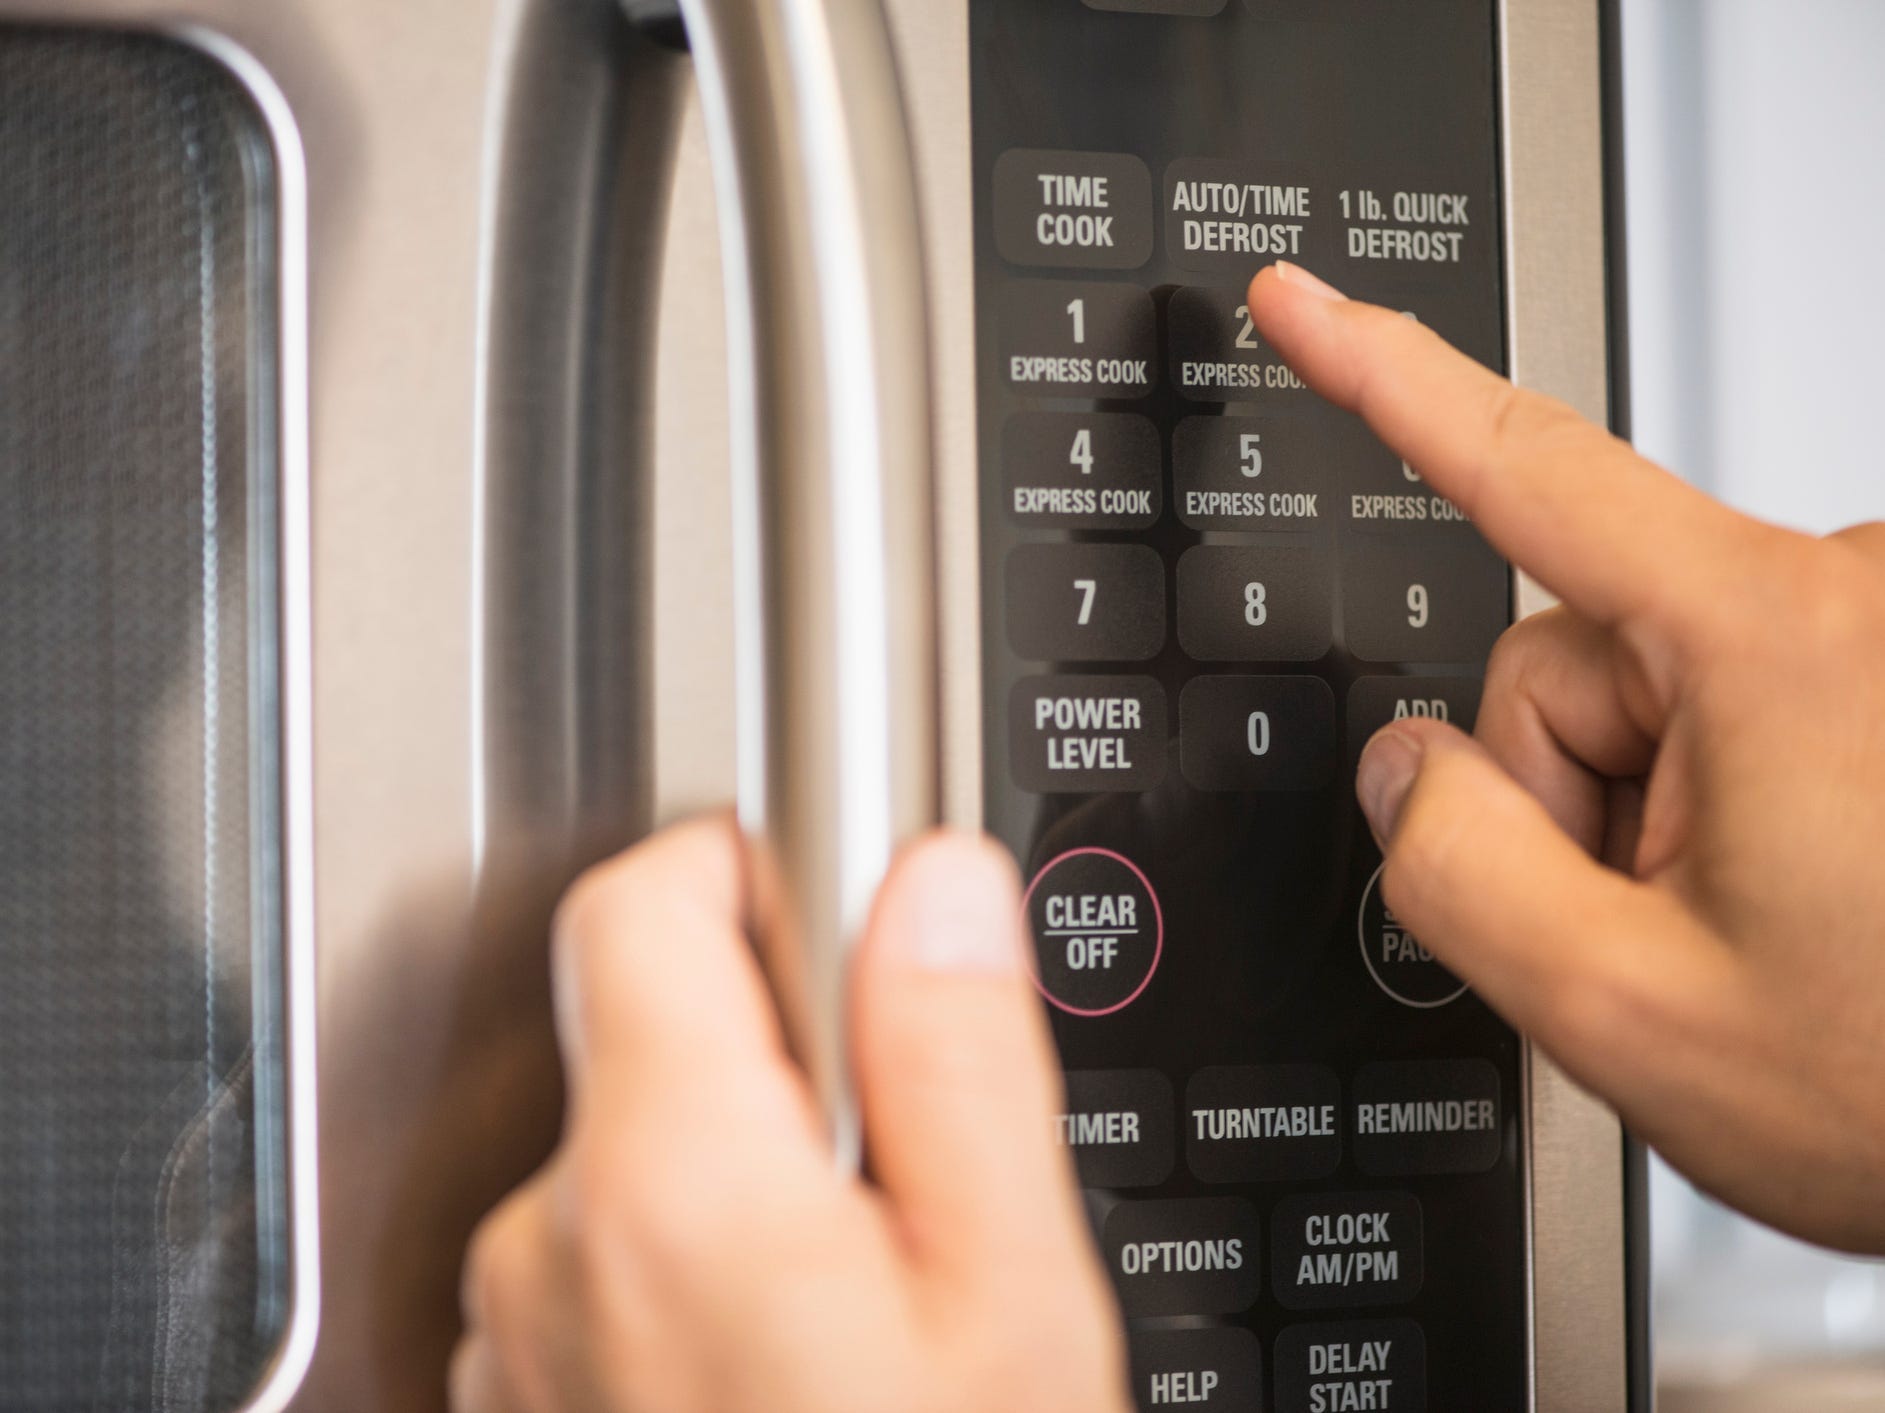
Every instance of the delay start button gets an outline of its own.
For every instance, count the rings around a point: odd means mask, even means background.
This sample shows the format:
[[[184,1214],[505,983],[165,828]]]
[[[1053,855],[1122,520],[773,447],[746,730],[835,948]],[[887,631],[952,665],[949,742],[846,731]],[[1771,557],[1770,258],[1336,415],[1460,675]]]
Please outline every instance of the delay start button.
[[[1023,900],[1034,945],[1034,979],[1045,997],[1062,1012],[1096,1018],[1124,1009],[1144,991],[1158,965],[1162,951],[1163,917],[1155,894],[1143,871],[1123,856],[1105,848],[1087,847],[1063,853],[1040,870]]]

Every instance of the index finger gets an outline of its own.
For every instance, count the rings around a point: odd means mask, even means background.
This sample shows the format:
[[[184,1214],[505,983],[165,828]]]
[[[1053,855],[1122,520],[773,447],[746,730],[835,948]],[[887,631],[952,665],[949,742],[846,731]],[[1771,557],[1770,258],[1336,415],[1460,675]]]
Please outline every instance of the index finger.
[[[1423,325],[1382,308],[1349,300],[1297,267],[1277,265],[1260,272],[1250,289],[1250,310],[1260,330],[1313,390],[1364,419],[1376,435],[1463,512],[1502,553],[1579,611],[1608,625],[1644,615],[1666,618],[1716,604],[1746,576],[1751,523],[1635,453],[1631,447],[1563,404],[1519,388],[1455,350]]]

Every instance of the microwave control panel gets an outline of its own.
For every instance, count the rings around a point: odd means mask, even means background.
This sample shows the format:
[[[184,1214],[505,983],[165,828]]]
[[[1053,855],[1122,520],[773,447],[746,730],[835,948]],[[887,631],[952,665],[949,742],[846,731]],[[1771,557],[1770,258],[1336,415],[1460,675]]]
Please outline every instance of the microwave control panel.
[[[1473,726],[1486,655],[1511,616],[1511,573],[1468,523],[1364,428],[1305,390],[1252,324],[1243,291],[1260,266],[1282,257],[1423,322],[1490,367],[1504,368],[1495,1],[1478,0],[971,0],[987,822],[1022,862],[1035,977],[1051,1015],[1068,1083],[1057,1135],[1072,1151],[1129,1333],[1134,1395],[1142,1409],[1402,1412],[1528,1407],[1529,1352],[1521,1043],[1399,923],[1378,889],[1379,858],[1354,799],[1355,761],[1376,728],[1410,714]]]

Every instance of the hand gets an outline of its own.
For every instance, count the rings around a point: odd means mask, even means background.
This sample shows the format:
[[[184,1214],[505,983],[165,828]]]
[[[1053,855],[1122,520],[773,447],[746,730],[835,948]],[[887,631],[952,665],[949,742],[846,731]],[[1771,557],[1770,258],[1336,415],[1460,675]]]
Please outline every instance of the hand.
[[[1474,740],[1436,722],[1398,722],[1373,739],[1362,758],[1358,794],[1386,855],[1385,895],[1398,916],[1436,954],[1693,1181],[1750,1214],[1810,1239],[1858,1251],[1885,1252],[1885,525],[1864,527],[1821,541],[1731,513],[1565,407],[1512,387],[1397,314],[1345,300],[1299,269],[1264,271],[1250,290],[1256,324],[1313,389],[1360,416],[1503,552],[1565,604],[1512,628],[1494,651]]]
[[[464,1286],[468,1333],[453,1364],[453,1397],[458,1413],[862,1413],[866,1412],[1125,1413],[1125,1371],[1117,1318],[1087,1232],[1068,1156],[1051,1142],[1059,1083],[1041,1007],[1023,973],[1020,898],[1012,864],[992,845],[945,835],[910,850],[882,889],[855,971],[856,1059],[875,1182],[836,1169],[742,932],[741,848],[726,821],[688,825],[656,838],[582,880],[561,909],[555,947],[559,1024],[570,1088],[565,1138],[549,1165],[487,1220],[475,1239]]]

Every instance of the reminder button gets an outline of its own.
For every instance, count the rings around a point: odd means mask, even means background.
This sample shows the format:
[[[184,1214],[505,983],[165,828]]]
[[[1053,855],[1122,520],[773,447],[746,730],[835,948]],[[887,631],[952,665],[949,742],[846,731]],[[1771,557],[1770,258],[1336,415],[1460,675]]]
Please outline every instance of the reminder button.
[[[1142,266],[1152,255],[1154,232],[1151,176],[1143,160],[1128,154],[1040,150],[1010,150],[997,159],[994,175],[994,214],[997,245],[1003,257],[1015,264],[1085,269],[1126,270]]]

